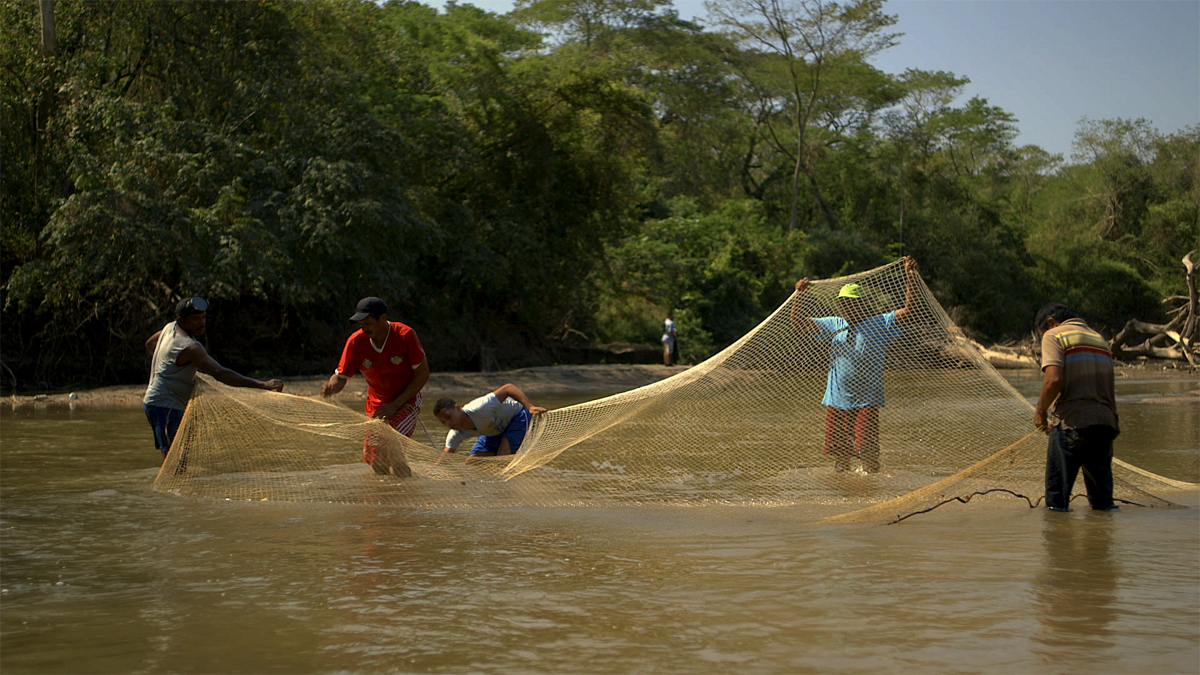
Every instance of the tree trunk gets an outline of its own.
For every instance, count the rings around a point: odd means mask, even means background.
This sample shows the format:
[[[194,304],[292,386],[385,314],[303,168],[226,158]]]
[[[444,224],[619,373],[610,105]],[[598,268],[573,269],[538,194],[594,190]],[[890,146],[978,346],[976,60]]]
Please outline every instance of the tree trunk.
[[[42,47],[43,57],[49,59],[55,57],[57,49],[56,32],[54,14],[54,8],[56,0],[40,0],[40,7],[42,34]]]
[[[1197,307],[1200,301],[1195,280],[1195,264],[1192,258],[1196,251],[1191,251],[1182,259],[1187,272],[1186,276],[1189,293],[1187,305],[1178,309],[1175,317],[1168,324],[1151,324],[1131,318],[1110,343],[1110,348],[1114,355],[1121,353],[1167,359],[1185,358],[1193,367],[1199,365],[1196,353],[1200,335],[1200,318],[1197,314]],[[1151,338],[1133,347],[1124,347],[1130,340],[1140,334],[1152,334]],[[1169,346],[1163,346],[1169,341],[1176,343]]]
[[[40,10],[42,34],[43,77],[36,110],[36,126],[34,144],[34,186],[36,191],[44,171],[44,158],[48,133],[47,129],[55,98],[56,87],[53,61],[56,57],[57,49],[56,31],[54,15],[55,0],[40,0]]]
[[[801,172],[809,180],[814,197],[820,206],[829,230],[836,230],[838,226],[838,220],[832,208],[821,192],[816,177],[806,159],[807,150],[802,139],[797,145],[797,153],[792,180],[791,211],[788,230],[793,231],[797,228],[798,214],[798,195],[800,187]]]
[[[1198,313],[1198,305],[1200,305],[1200,294],[1197,287],[1195,276],[1196,261],[1192,258],[1197,254],[1197,250],[1192,250],[1182,260],[1186,270],[1186,279],[1189,293],[1188,297],[1187,314],[1188,315],[1181,334],[1190,344],[1186,345],[1194,350],[1200,340],[1200,313]]]
[[[831,230],[837,230],[839,223],[835,212],[829,203],[824,197],[820,189],[815,175],[806,162],[805,168],[805,172],[810,181],[813,193],[821,208],[826,220],[828,228]]]
[[[795,231],[797,226],[798,214],[798,203],[799,183],[804,150],[803,143],[803,135],[797,143],[796,158],[793,171],[791,191],[791,198],[790,215],[788,229],[789,232]]]

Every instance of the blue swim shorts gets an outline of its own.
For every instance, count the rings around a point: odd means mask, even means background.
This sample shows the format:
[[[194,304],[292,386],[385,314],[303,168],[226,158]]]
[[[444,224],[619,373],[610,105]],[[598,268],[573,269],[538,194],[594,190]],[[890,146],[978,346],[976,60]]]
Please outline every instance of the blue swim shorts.
[[[494,436],[479,436],[469,454],[476,454],[486,452],[498,452],[502,438],[507,438],[514,455],[521,445],[526,434],[530,420],[530,415],[527,409],[524,408],[514,416],[501,434]]]
[[[144,404],[144,409],[148,420],[153,431],[156,448],[166,455],[177,432],[183,416],[184,411],[172,408]]]

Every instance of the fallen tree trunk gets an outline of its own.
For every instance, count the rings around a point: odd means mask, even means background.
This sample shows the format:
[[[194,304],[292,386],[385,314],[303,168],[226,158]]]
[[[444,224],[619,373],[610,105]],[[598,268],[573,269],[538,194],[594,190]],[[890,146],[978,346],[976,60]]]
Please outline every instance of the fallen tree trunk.
[[[1008,348],[998,345],[990,348],[982,345],[972,340],[973,344],[989,362],[992,366],[998,369],[1010,369],[1039,368],[1040,365],[1036,358],[1013,348]]]
[[[1110,348],[1114,356],[1143,356],[1162,359],[1185,359],[1193,366],[1197,366],[1197,348],[1200,344],[1200,317],[1196,311],[1200,300],[1195,279],[1195,263],[1192,257],[1198,252],[1193,250],[1183,258],[1189,295],[1186,304],[1167,313],[1176,315],[1168,324],[1153,324],[1131,318],[1110,343]],[[1147,334],[1152,336],[1138,345],[1126,346],[1134,337]],[[1163,300],[1166,302],[1182,298],[1174,296]]]
[[[1147,341],[1132,347],[1124,348],[1121,350],[1122,354],[1136,356],[1147,356],[1152,358],[1176,360],[1185,359],[1191,361],[1187,352],[1178,345],[1167,347],[1157,347],[1152,345]]]
[[[1198,252],[1194,250],[1186,255],[1182,261],[1186,269],[1186,278],[1189,294],[1187,308],[1187,316],[1182,333],[1183,338],[1188,342],[1187,346],[1194,351],[1200,338],[1200,312],[1197,307],[1200,303],[1200,291],[1197,287],[1195,276],[1196,261],[1192,257]]]

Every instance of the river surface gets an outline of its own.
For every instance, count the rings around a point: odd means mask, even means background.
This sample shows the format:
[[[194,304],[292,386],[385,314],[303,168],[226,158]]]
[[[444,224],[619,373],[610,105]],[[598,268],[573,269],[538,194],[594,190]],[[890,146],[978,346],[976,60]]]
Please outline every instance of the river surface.
[[[699,507],[455,510],[189,499],[152,491],[158,458],[141,410],[30,410],[0,413],[0,672],[22,673],[1200,673],[1200,497],[1193,491],[1170,495],[1190,509],[1125,508],[1116,513],[987,510],[954,504],[891,526],[825,526],[805,524],[798,508]],[[1176,480],[1200,482],[1200,415],[1195,380],[1130,377],[1118,381],[1123,430],[1116,456]],[[1037,395],[1036,372],[1005,374],[1025,396]],[[593,397],[544,402],[554,407]]]

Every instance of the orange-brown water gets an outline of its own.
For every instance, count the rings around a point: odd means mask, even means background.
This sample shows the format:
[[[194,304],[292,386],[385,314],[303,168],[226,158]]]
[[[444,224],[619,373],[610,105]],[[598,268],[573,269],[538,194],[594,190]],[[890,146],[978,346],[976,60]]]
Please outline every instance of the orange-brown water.
[[[955,504],[892,526],[804,526],[790,509],[714,508],[436,510],[184,499],[151,491],[157,458],[144,417],[137,411],[5,412],[0,420],[0,668],[4,673],[131,672],[244,673],[419,672],[576,673],[1082,672],[1093,673],[1197,673],[1200,669],[1200,507],[1195,494],[1171,495],[1194,507],[1183,510],[1124,509],[1117,513],[982,510]],[[1195,381],[1125,378],[1117,384],[1124,429],[1116,455],[1142,467],[1179,480],[1200,481],[1200,408],[1188,395]],[[1036,375],[1015,373],[1009,377],[1023,393],[1036,395]]]

